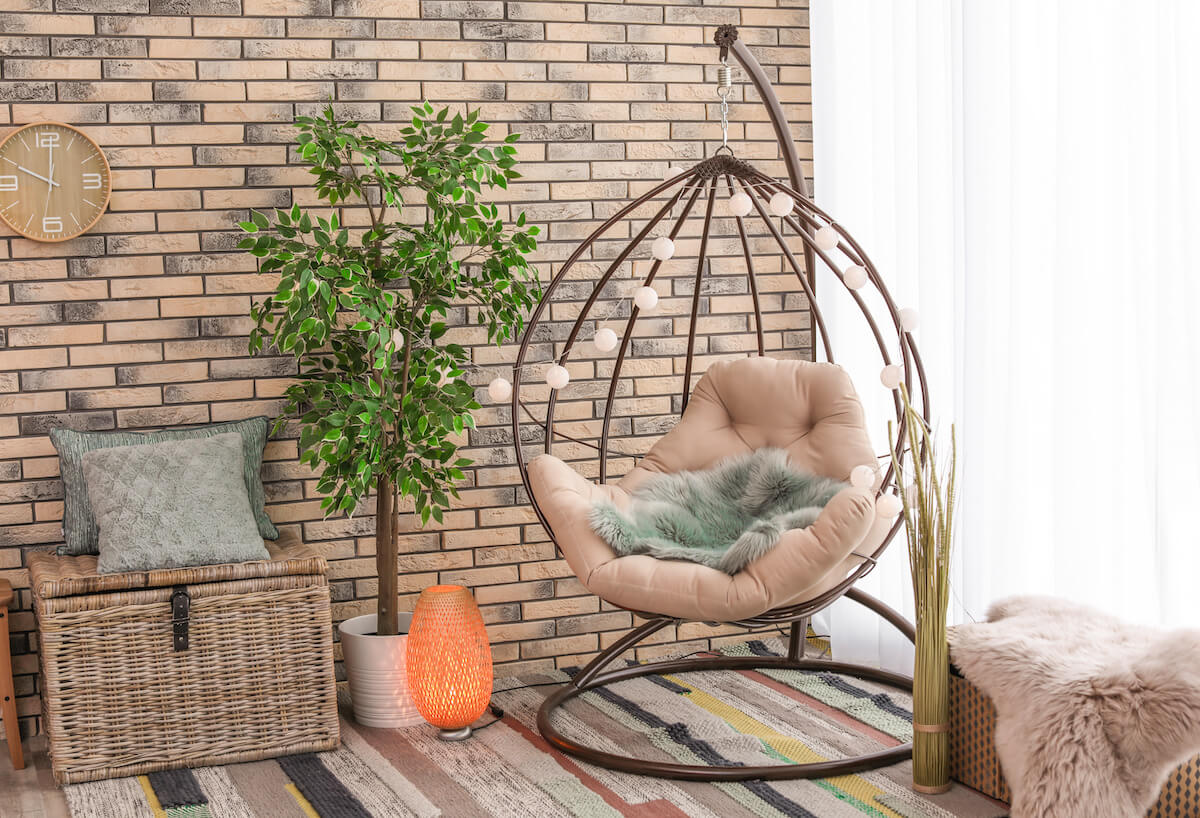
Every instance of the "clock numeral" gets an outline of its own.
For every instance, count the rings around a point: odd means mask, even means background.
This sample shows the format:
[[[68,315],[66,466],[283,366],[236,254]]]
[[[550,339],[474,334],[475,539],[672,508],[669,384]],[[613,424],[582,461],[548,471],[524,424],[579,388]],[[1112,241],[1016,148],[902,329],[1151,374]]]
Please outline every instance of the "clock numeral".
[[[63,223],[61,217],[44,217],[42,223],[42,229],[44,233],[50,234],[54,234],[63,232]]]
[[[0,175],[0,191],[18,191],[18,177],[15,175]]]
[[[47,132],[37,132],[35,135],[35,143],[38,148],[54,148],[59,144],[60,138],[60,134],[53,131]]]
[[[84,190],[100,189],[102,186],[102,176],[98,173],[82,173],[82,185]]]

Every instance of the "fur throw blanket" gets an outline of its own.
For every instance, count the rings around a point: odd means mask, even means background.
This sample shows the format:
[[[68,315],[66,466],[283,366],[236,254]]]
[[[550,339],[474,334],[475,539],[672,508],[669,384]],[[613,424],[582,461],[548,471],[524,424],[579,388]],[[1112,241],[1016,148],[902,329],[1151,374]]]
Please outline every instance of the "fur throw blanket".
[[[708,470],[656,475],[648,479],[633,491],[631,504],[625,513],[607,501],[593,506],[589,518],[592,529],[620,555],[647,554],[658,558],[690,560],[733,574],[758,557],[768,552],[787,530],[810,526],[830,499],[847,484],[795,469],[782,449],[768,448],[725,459]]]
[[[1200,749],[1200,630],[1165,631],[1124,624],[1103,612],[1048,597],[1023,596],[1001,600],[988,611],[987,622],[953,627],[949,633],[952,660],[971,682],[991,698],[997,709],[996,747],[1013,799],[1012,818],[1127,818],[1144,815],[1156,800],[1171,769]]]

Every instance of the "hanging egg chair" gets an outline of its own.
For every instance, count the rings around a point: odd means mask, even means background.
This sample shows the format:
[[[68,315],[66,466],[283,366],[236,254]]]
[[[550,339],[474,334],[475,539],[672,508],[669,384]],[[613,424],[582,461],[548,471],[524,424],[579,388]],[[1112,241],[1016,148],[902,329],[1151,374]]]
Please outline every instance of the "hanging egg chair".
[[[719,669],[799,669],[837,672],[911,689],[911,678],[875,668],[808,658],[803,647],[810,617],[844,596],[874,611],[912,640],[914,629],[899,613],[853,586],[872,567],[901,526],[891,466],[883,467],[869,440],[861,404],[848,374],[838,366],[816,290],[817,263],[826,266],[860,312],[882,358],[881,387],[897,391],[902,382],[928,417],[925,377],[907,316],[898,309],[874,266],[857,242],[809,197],[783,110],[763,71],[731,26],[716,31],[722,57],[718,78],[724,132],[730,83],[729,53],[741,64],[767,106],[791,181],[783,183],[733,155],[726,141],[712,156],[669,177],[614,213],[574,250],[548,284],[521,340],[511,388],[512,429],[520,475],[537,516],[583,586],[603,599],[646,620],[605,650],[542,704],[537,725],[548,742],[561,751],[612,769],[679,779],[730,780],[831,777],[889,764],[911,757],[911,744],[845,759],[766,766],[689,765],[639,759],[587,747],[561,734],[552,721],[555,709],[589,689],[642,676]],[[638,555],[620,556],[590,528],[588,514],[595,502],[628,503],[631,492],[649,476],[708,468],[725,458],[765,447],[783,448],[793,463],[816,474],[851,482],[830,501],[810,527],[785,531],[774,548],[732,575],[697,563]],[[790,625],[787,656],[699,657],[654,662],[605,672],[605,666],[666,626],[688,621],[756,627]],[[736,303],[748,304],[744,351],[726,337],[703,344],[702,322],[715,317],[701,307],[713,297],[714,265],[744,282],[744,290],[722,283]],[[651,434],[668,422],[641,423],[637,407],[667,399],[653,388],[669,381],[678,385],[671,401],[682,417],[662,436]],[[789,358],[784,338],[806,309],[811,318],[813,361]],[[670,281],[687,316],[659,318],[665,269],[687,270]],[[632,374],[653,380],[649,399],[631,392],[630,361],[639,362]],[[898,392],[892,395],[900,441],[904,439],[904,416]],[[624,405],[633,416],[620,421],[626,445],[617,448],[616,419]],[[686,320],[686,345],[669,346],[669,336],[681,335]],[[873,316],[867,300],[883,305],[882,321]],[[586,384],[572,375],[572,369],[597,376]],[[726,236],[713,227],[732,218]],[[649,315],[658,325],[638,330]],[[536,360],[543,347],[551,357]]]

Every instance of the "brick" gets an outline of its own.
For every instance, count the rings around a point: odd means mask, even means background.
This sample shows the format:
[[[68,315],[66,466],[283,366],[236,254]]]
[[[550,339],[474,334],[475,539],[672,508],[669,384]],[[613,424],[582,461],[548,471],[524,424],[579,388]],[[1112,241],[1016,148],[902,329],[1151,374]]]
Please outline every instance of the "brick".
[[[239,101],[247,98],[243,83],[236,81],[209,81],[199,82],[177,81],[154,82],[154,94],[156,99],[165,100],[206,102],[215,101]],[[190,115],[186,117],[181,117],[176,121],[197,121],[198,117]],[[169,117],[157,121],[172,121]]]
[[[10,102],[15,101],[23,102],[36,101],[53,101],[55,97],[55,84],[51,82],[39,82],[20,81],[16,82],[0,82],[0,101]]]
[[[69,325],[10,328],[8,332],[8,343],[9,347],[101,343],[104,339],[104,326],[100,324],[86,324],[82,325]]]
[[[102,299],[108,296],[108,286],[106,281],[66,281],[51,283],[13,283],[13,301],[18,302],[33,302]]]
[[[145,39],[108,37],[103,38],[87,37],[83,38],[69,37],[53,37],[50,42],[50,50],[53,55],[59,57],[147,57],[147,43]]]
[[[192,22],[185,17],[153,16],[142,14],[134,16],[104,16],[96,18],[96,33],[102,35],[112,35],[184,37],[191,35]]]
[[[4,34],[57,34],[66,35],[75,34],[90,35],[96,32],[94,21],[91,15],[18,13],[6,13],[4,24]]]
[[[504,4],[500,2],[490,2],[483,0],[422,0],[422,16],[431,19],[502,19],[504,15]]]
[[[248,59],[328,59],[333,56],[331,42],[327,40],[257,39],[242,40],[243,56]]]
[[[225,39],[193,38],[166,38],[156,37],[149,40],[149,56],[153,58],[186,59],[219,59],[236,58],[242,53],[242,44],[239,40]]]
[[[373,21],[360,19],[291,18],[287,20],[287,37],[322,38],[339,38],[343,39],[366,38],[373,36]]]
[[[375,19],[388,17],[413,18],[420,16],[420,0],[333,0],[332,13],[334,17],[367,17]]]
[[[101,64],[100,60],[81,59],[4,59],[3,64],[4,76],[8,79],[30,79],[47,80],[70,79],[99,79],[101,75]]]
[[[44,37],[0,37],[0,56],[13,56],[17,57],[38,56],[44,56],[51,53],[50,47],[51,39]],[[88,40],[79,40],[84,43]],[[62,56],[71,56],[67,54]]]
[[[163,364],[147,364],[131,366],[117,366],[116,371],[117,383],[122,385],[157,384],[205,380],[208,375],[208,364],[204,362],[183,362]]]
[[[156,405],[161,403],[161,389],[157,386],[150,387],[121,388],[75,391],[69,393],[69,405],[72,410],[87,410],[119,408],[129,406],[137,406]]]
[[[238,15],[241,11],[241,0],[149,0],[151,14],[184,15],[208,15],[212,16],[231,15]]]
[[[160,125],[153,128],[154,141],[159,144],[239,144],[243,142],[245,128],[241,125]]]
[[[153,122],[194,122],[200,120],[200,106],[195,104],[159,102],[161,103],[145,103],[117,104],[109,106],[109,122],[136,122],[140,123]]]

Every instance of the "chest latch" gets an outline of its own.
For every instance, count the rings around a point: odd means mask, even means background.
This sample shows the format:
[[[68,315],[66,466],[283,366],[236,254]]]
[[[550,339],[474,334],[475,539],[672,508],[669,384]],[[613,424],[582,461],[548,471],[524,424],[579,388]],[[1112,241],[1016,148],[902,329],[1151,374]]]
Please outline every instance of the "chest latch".
[[[174,586],[171,597],[173,636],[173,647],[175,652],[187,651],[189,647],[189,625],[191,597],[186,586]]]

